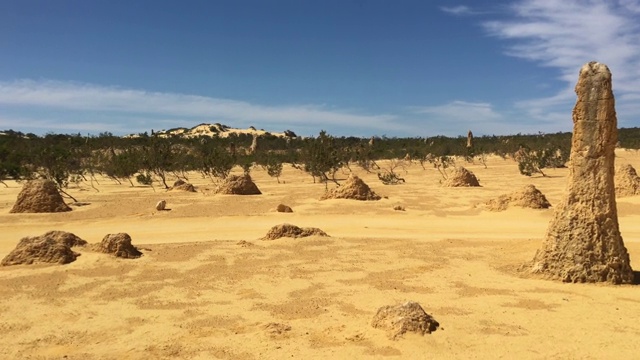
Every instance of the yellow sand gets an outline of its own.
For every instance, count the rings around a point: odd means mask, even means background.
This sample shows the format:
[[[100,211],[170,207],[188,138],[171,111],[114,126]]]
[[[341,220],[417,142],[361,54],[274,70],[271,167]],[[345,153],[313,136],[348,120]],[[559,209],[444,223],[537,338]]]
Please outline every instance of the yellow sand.
[[[548,178],[520,176],[515,162],[491,156],[487,167],[457,161],[479,177],[481,188],[442,188],[438,171],[414,163],[401,175],[407,183],[394,186],[382,186],[375,173],[356,172],[377,194],[389,197],[373,203],[349,200],[320,200],[325,184],[314,184],[311,177],[286,165],[280,184],[260,169],[251,174],[264,195],[249,196],[211,195],[215,185],[194,173],[189,179],[200,191],[192,193],[119,185],[108,179],[99,179],[98,192],[86,185],[68,191],[80,201],[91,203],[62,214],[8,214],[21,186],[11,181],[7,190],[0,184],[0,259],[13,249],[20,238],[57,230],[69,231],[94,244],[110,233],[127,232],[145,255],[137,260],[119,259],[81,249],[77,262],[61,266],[17,266],[0,268],[0,359],[78,359],[273,359],[434,358],[523,359],[574,358],[579,359],[636,358],[640,352],[640,286],[568,284],[521,276],[515,268],[535,255],[553,211],[514,208],[497,214],[475,205],[533,183],[555,206],[564,192],[567,169],[547,169]],[[441,329],[427,336],[409,334],[399,341],[388,340],[384,331],[370,327],[377,308],[407,300],[416,301],[441,324]],[[618,200],[620,228],[634,268],[640,271],[640,195]],[[272,226],[282,223],[321,228],[332,237],[258,241]],[[640,153],[621,150],[617,155],[640,169]],[[294,213],[278,213],[273,209],[281,202],[293,207]],[[156,202],[165,198],[169,211],[155,211]],[[393,211],[395,205],[405,206],[406,211]]]

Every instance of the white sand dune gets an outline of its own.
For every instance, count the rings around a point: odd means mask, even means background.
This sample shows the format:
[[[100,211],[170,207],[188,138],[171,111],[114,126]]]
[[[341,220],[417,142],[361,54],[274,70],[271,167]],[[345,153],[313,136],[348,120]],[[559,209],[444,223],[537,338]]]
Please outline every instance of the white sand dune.
[[[204,123],[190,128],[179,128],[157,131],[156,135],[164,138],[172,136],[179,136],[185,138],[202,137],[200,136],[226,138],[232,136],[242,135],[263,136],[268,134],[280,137],[286,137],[285,132],[268,132],[262,129],[257,129],[253,127],[245,129],[233,128],[219,123],[211,124]],[[137,137],[137,134],[132,134],[127,137]]]
[[[512,208],[496,213],[475,205],[533,183],[555,206],[565,189],[567,169],[549,169],[547,177],[522,177],[513,161],[490,157],[487,167],[459,162],[479,178],[482,188],[446,188],[439,186],[440,174],[414,163],[401,175],[407,183],[384,187],[373,173],[356,172],[376,193],[384,197],[381,201],[320,200],[325,184],[313,184],[312,177],[286,165],[281,184],[259,169],[251,174],[263,194],[252,196],[211,195],[215,185],[195,174],[189,179],[200,191],[192,193],[119,185],[103,178],[95,191],[88,186],[68,190],[79,201],[90,203],[63,214],[9,214],[21,186],[9,181],[10,189],[0,188],[0,259],[10,252],[21,238],[56,230],[69,231],[94,244],[110,233],[127,232],[145,256],[129,261],[75,248],[82,255],[70,265],[0,267],[0,359],[247,359],[460,358],[575,359],[636,358],[640,352],[640,285],[567,284],[524,276],[516,269],[532,258],[541,241],[554,208],[543,210]],[[398,341],[388,339],[385,332],[370,325],[377,308],[407,300],[417,301],[442,327],[428,336],[408,334]],[[620,228],[634,268],[640,271],[640,195],[618,199]],[[282,223],[321,228],[332,237],[285,238],[271,241],[258,240],[273,226]],[[617,160],[640,168],[640,153],[620,150]],[[294,213],[279,213],[272,210],[281,202],[293,207]],[[155,211],[156,202],[165,198],[169,211]],[[393,211],[395,205],[405,206],[406,211]]]

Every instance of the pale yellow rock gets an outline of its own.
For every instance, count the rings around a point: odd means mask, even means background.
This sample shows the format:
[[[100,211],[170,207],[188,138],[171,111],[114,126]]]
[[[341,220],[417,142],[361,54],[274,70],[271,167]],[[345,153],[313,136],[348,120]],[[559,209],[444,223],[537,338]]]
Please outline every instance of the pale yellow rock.
[[[160,200],[156,205],[156,210],[161,211],[165,210],[166,206],[166,201],[164,200]]]
[[[617,123],[610,71],[606,65],[595,62],[590,62],[582,67],[576,87],[577,101],[573,111],[573,119],[574,125],[567,192],[553,214],[541,249],[536,253],[531,271],[567,282],[593,282],[632,283],[634,275],[630,265],[630,259],[619,230],[614,183],[614,174],[615,146],[617,142]]]

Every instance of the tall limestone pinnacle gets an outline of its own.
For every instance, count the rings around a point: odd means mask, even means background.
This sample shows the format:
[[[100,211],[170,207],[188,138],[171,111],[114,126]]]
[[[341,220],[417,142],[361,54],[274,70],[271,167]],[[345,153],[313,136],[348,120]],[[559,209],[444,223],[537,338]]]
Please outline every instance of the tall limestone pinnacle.
[[[577,101],[573,110],[573,132],[567,192],[556,209],[547,231],[543,244],[534,257],[532,271],[549,277],[567,282],[593,282],[630,283],[634,280],[629,257],[619,230],[614,183],[614,152],[617,139],[617,123],[610,71],[605,64],[590,62],[581,68],[576,88]]]

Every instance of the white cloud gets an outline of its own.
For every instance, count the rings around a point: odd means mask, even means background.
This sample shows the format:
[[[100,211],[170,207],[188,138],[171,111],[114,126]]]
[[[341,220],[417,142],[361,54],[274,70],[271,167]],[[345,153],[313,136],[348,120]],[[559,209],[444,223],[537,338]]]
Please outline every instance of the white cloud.
[[[472,102],[456,100],[445,104],[433,106],[419,106],[408,108],[407,110],[419,116],[425,116],[424,121],[430,123],[429,130],[433,133],[454,136],[464,134],[470,129],[478,135],[489,134],[507,134],[515,132],[529,132],[534,131],[534,127],[530,127],[520,122],[512,122],[503,114],[495,110],[492,104],[483,102]]]
[[[394,123],[396,116],[387,114],[375,115],[364,115],[345,110],[337,110],[315,105],[265,106],[241,101],[172,93],[153,92],[115,87],[100,86],[92,84],[52,81],[17,80],[10,82],[0,82],[0,104],[16,107],[33,107],[90,113],[98,117],[106,115],[113,118],[124,120],[137,117],[149,128],[160,122],[167,123],[167,118],[190,119],[200,121],[231,121],[233,125],[242,126],[254,125],[267,128],[273,126],[315,125],[319,127],[335,125],[357,128],[384,130],[397,130],[400,126]],[[23,124],[4,121],[4,126],[20,126]]]
[[[566,83],[566,88],[561,89],[557,95],[546,99],[538,99],[520,102],[517,106],[540,119],[551,121],[559,114],[554,110],[562,104],[569,110],[575,101],[575,95],[571,92],[577,80],[579,70],[583,64],[594,60],[607,64],[613,75],[613,86],[617,101],[618,118],[628,119],[639,115],[637,107],[629,102],[640,97],[640,23],[637,18],[640,11],[640,0],[524,0],[515,2],[510,8],[511,20],[492,21],[484,23],[485,29],[492,35],[511,42],[506,53],[511,56],[522,58],[559,71],[559,78]]]
[[[87,132],[95,134],[101,132],[106,132],[127,133],[127,130],[119,125],[111,122],[97,122],[79,121],[75,122],[61,121],[59,119],[45,118],[19,117],[13,117],[0,114],[0,129],[11,129],[24,132],[40,132],[41,129],[45,129],[48,131],[52,131],[64,133],[75,133],[79,132],[83,133]]]
[[[640,13],[640,3],[636,0],[619,0],[619,2],[622,8],[634,13]]]
[[[444,12],[459,16],[464,15],[470,15],[474,14],[474,12],[470,7],[463,5],[459,5],[457,6],[448,7],[444,6],[440,7],[440,9]]]
[[[437,118],[444,118],[455,121],[460,121],[464,122],[469,121],[487,121],[500,119],[502,116],[494,111],[491,104],[487,103],[476,103],[457,100],[443,105],[433,106],[414,107],[410,109],[415,113],[432,115]]]

